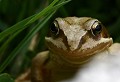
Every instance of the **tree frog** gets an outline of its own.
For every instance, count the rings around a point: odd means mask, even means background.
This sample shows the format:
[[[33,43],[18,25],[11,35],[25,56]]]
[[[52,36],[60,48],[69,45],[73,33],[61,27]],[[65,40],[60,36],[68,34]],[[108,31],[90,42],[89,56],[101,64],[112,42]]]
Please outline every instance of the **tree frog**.
[[[113,41],[112,40],[107,31],[103,25],[99,20],[89,17],[68,17],[64,18],[56,18],[50,28],[51,34],[50,36],[45,37],[46,44],[49,50],[47,51],[41,52],[33,59],[31,69],[27,72],[17,79],[16,78],[16,82],[59,82],[63,80],[68,79],[75,76],[74,75],[78,72],[76,71],[82,67],[82,65],[83,65],[90,61],[91,58],[96,54],[105,50],[110,47]]]

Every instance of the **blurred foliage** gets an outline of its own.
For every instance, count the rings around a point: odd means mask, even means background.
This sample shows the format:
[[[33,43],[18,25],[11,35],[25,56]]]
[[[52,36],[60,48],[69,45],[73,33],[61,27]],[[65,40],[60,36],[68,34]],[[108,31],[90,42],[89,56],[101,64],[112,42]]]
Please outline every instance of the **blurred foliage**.
[[[5,73],[3,74],[1,74],[0,77],[0,82],[14,82],[14,80],[10,77],[11,76]]]
[[[120,0],[73,0],[68,3],[60,8],[54,15],[50,20],[37,34],[36,45],[34,50],[32,50],[28,49],[30,41],[27,46],[22,49],[22,50],[7,67],[4,71],[14,76],[15,77],[29,66],[31,62],[31,59],[39,52],[47,49],[44,44],[44,38],[48,31],[48,27],[49,27],[51,22],[57,17],[76,16],[78,17],[85,16],[96,18],[100,20],[105,26],[108,30],[111,36],[113,37],[115,43],[116,42],[120,42],[120,32],[119,34],[120,28],[120,6]],[[26,18],[33,15],[34,14],[40,12],[42,9],[47,7],[53,0],[13,0],[0,0],[0,32],[2,32],[18,22],[21,21]],[[9,44],[9,46],[5,49],[4,53],[0,53],[1,54],[0,57],[0,64],[6,59],[12,50],[16,48],[16,47],[30,31],[33,27],[35,27],[38,22],[43,20],[41,19],[39,19],[39,20],[33,23],[28,26],[29,28],[24,29],[24,30],[17,34],[18,35],[14,38],[12,40]],[[0,42],[0,46],[4,43],[9,36],[5,38],[4,41]]]

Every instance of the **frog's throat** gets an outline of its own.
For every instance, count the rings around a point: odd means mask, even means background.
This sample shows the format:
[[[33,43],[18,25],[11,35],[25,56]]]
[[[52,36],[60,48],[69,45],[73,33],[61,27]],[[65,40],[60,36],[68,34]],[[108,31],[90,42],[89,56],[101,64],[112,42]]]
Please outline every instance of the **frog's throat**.
[[[57,54],[53,54],[51,51],[49,54],[51,59],[56,65],[61,66],[63,67],[61,68],[69,68],[67,67],[73,68],[77,68],[84,64],[90,60],[90,57],[87,57],[85,60],[85,58],[79,61],[72,61],[61,56],[60,57],[60,53],[59,55]]]

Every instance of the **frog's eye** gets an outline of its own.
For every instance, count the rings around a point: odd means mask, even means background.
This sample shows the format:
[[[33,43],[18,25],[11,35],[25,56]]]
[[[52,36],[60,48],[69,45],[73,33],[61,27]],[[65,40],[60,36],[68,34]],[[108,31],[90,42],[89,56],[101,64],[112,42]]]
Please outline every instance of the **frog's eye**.
[[[59,26],[57,21],[54,21],[51,26],[50,28],[51,32],[55,35],[58,35],[59,33]]]
[[[102,25],[98,22],[96,21],[92,26],[91,31],[94,36],[99,35],[101,33],[102,29]]]

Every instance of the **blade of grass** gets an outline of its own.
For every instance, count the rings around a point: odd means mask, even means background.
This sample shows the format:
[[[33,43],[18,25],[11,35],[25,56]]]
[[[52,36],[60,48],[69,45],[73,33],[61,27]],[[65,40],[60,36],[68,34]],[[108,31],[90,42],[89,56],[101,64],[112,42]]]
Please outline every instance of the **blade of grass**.
[[[0,54],[2,54],[5,50],[10,42],[14,39],[15,36],[19,34],[22,30],[21,28],[20,30],[12,35],[13,36],[8,38],[10,39],[6,40],[5,44],[4,42],[3,44],[0,48],[0,52],[2,52]]]
[[[4,51],[5,47],[7,47],[7,46],[14,37],[19,33],[27,27],[22,28],[20,29],[11,36],[10,39],[7,40],[0,48],[0,52]],[[63,2],[57,5],[50,9],[56,9],[69,2],[71,0],[64,2]],[[51,12],[52,12],[52,11],[51,10]],[[34,18],[34,17],[33,16],[33,18]]]
[[[50,7],[46,7],[45,10],[46,11],[42,11],[36,15],[35,16],[35,17],[31,19],[31,20],[26,23],[26,25],[27,25],[35,21],[36,21],[36,19],[40,18],[42,14],[43,16],[44,12],[49,12],[47,11],[51,9],[50,8],[54,6],[59,0],[55,0],[48,6]]]
[[[21,51],[25,45],[26,44],[31,40],[32,36],[39,30],[36,30],[37,28],[39,26],[39,29],[41,29],[41,27],[48,21],[49,18],[52,16],[52,14],[49,17],[47,16],[44,19],[44,21],[42,21],[39,23],[34,28],[32,28],[32,30],[27,34],[27,36],[21,41],[20,44],[12,51],[11,54],[7,57],[7,59],[2,63],[2,65],[0,66],[0,73],[4,70],[5,67],[8,65],[14,58],[19,53],[19,51]],[[41,24],[41,26],[39,26]],[[35,29],[35,32],[34,32]],[[42,23],[42,24],[41,23]]]
[[[7,36],[12,33],[13,33],[27,25],[33,23],[34,22],[44,15],[48,12],[52,11],[56,9],[58,8],[56,7],[59,7],[69,2],[70,1],[72,0],[65,1],[60,3],[52,8],[51,5],[52,6],[59,0],[54,0],[50,5],[50,6],[49,6],[39,13],[29,17],[20,22],[19,22],[13,26],[10,27],[6,30],[1,33],[0,34],[0,38],[1,36],[0,41],[0,42]],[[24,27],[24,29],[25,29],[25,28]]]
[[[39,31],[42,27],[49,19],[54,13],[53,12],[47,17],[46,17],[44,21],[40,23],[40,26],[39,25],[39,24],[35,27],[37,28],[33,28],[30,32],[25,38],[26,39],[23,39],[20,43],[12,52],[2,64],[0,67],[0,74],[6,67],[14,58],[23,48],[31,39],[33,35],[37,32],[38,32],[38,29]],[[65,4],[69,1],[65,1],[67,2],[64,2],[56,6],[57,7],[56,10],[61,6],[64,4]],[[40,27],[38,28],[37,29],[38,26]],[[41,25],[41,23],[42,23],[42,24]]]
[[[53,10],[55,9],[56,10],[61,7],[61,6],[66,4],[72,0],[68,0],[63,2],[62,2],[57,5],[54,6],[50,9]]]
[[[32,15],[34,16],[31,16],[27,18],[22,21],[21,21],[14,25],[10,27],[4,31],[0,33],[0,42],[7,36],[17,30],[21,29],[26,23],[28,21],[36,15]]]
[[[25,19],[22,21],[18,23],[13,26],[10,27],[6,30],[1,33],[0,34],[0,38],[1,36],[0,41],[0,42],[7,36],[12,33],[16,32],[16,30],[18,30],[22,28],[27,25],[32,23],[38,19],[40,18],[36,18],[36,15],[40,14],[39,15],[39,17],[41,17],[45,14],[50,11],[53,5],[59,1],[60,0],[54,0],[51,4],[39,13],[38,14],[31,16],[26,19]],[[35,18],[34,21],[29,22],[30,20],[34,18],[35,16],[36,20]]]
[[[27,25],[35,21],[37,21],[35,20],[41,17],[41,14],[44,14],[44,12],[40,12],[42,13],[38,13],[36,16],[26,23],[26,25]],[[63,0],[63,3],[61,0],[58,5],[59,6],[63,5],[69,2],[70,0],[65,1]],[[50,10],[52,10],[58,8],[54,6],[55,7]],[[46,8],[46,12],[48,12],[49,8]],[[54,3],[49,6],[52,6],[56,3]]]

